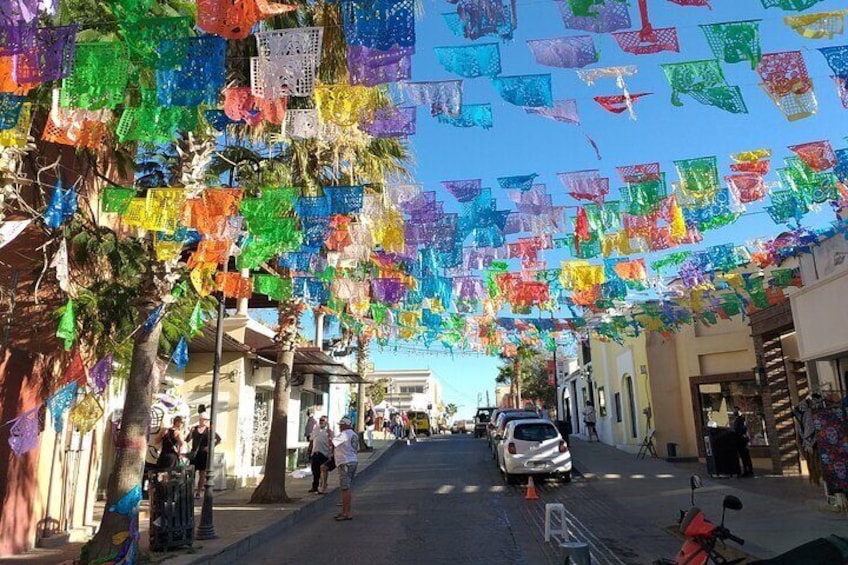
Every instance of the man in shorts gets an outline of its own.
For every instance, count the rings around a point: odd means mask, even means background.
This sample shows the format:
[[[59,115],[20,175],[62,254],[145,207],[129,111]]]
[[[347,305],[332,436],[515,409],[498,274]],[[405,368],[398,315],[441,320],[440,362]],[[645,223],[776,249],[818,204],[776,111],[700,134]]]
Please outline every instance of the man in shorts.
[[[351,511],[352,500],[351,491],[351,483],[355,474],[358,463],[359,437],[352,429],[352,419],[348,416],[344,416],[339,422],[339,433],[333,437],[333,457],[338,471],[342,502],[342,511],[334,517],[336,521],[345,521],[352,520]]]

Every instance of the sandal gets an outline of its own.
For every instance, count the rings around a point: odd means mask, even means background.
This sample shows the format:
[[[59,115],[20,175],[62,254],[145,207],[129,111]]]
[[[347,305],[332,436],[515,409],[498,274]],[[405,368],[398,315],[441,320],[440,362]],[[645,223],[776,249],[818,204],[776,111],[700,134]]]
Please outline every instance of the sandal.
[[[335,517],[335,521],[349,521],[353,519],[351,516],[338,515]]]

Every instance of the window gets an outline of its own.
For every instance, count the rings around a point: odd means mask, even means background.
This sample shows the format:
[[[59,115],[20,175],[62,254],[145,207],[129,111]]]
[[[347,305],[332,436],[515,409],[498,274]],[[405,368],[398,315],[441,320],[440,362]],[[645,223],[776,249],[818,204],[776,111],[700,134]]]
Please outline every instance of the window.
[[[418,386],[400,386],[400,393],[410,394],[419,393],[424,393],[424,388],[422,384]]]
[[[752,380],[727,381],[712,383],[704,383],[698,384],[698,393],[703,427],[732,427],[734,407],[739,407],[740,413],[746,420],[748,427],[751,446],[768,446],[768,441],[761,393],[756,386],[756,381]]]
[[[621,394],[617,391],[614,396],[616,422],[621,423],[622,421],[622,415]]]
[[[602,417],[606,417],[607,415],[605,388],[600,386],[597,390],[598,396],[598,403],[599,415]]]
[[[539,423],[541,424],[527,424],[516,426],[513,435],[514,440],[538,442],[556,438],[558,434],[557,430],[552,425]]]

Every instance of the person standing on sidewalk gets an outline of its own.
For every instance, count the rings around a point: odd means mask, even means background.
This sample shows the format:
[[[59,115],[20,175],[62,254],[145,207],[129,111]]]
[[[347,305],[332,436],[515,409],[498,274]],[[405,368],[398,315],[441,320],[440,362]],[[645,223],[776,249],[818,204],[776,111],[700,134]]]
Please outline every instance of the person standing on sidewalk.
[[[310,408],[307,412],[307,420],[305,424],[305,440],[309,441],[316,427],[316,420],[314,416],[313,412]]]
[[[753,471],[752,462],[748,446],[749,440],[747,423],[743,415],[741,415],[739,407],[734,407],[734,416],[733,429],[737,437],[737,451],[742,463],[742,472],[741,477],[753,477]]]
[[[586,407],[584,411],[584,422],[587,428],[588,442],[593,442],[592,436],[594,436],[596,442],[600,440],[596,430],[596,423],[597,417],[593,402],[590,400],[586,400]]]
[[[373,449],[373,434],[375,426],[375,413],[369,402],[366,406],[364,421],[365,427],[365,442],[368,449]]]
[[[335,516],[335,521],[343,521],[352,520],[351,511],[352,502],[351,485],[358,464],[359,436],[352,430],[352,419],[348,416],[344,416],[339,422],[340,432],[332,439],[334,459],[338,470],[342,502],[342,512]]]
[[[319,483],[322,472],[322,465],[329,459],[330,453],[330,438],[327,426],[327,416],[321,416],[317,425],[311,434],[308,450],[313,478],[311,489],[307,492],[318,494],[323,494],[319,489]]]

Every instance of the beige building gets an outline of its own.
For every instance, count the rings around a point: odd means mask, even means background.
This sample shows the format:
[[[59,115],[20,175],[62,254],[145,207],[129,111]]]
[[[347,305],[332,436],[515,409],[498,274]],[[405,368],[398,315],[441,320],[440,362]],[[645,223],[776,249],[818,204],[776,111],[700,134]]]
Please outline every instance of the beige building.
[[[413,411],[426,411],[430,410],[434,419],[440,412],[440,406],[442,406],[442,387],[437,377],[428,369],[421,369],[417,370],[385,370],[368,372],[367,380],[374,382],[381,379],[388,379],[386,399],[376,407],[380,412],[390,407],[399,412]]]

